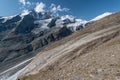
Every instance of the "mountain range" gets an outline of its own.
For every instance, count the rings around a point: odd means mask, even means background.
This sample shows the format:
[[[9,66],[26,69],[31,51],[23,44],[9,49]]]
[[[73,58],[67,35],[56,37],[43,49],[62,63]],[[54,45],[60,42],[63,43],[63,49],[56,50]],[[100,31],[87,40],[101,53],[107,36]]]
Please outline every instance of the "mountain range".
[[[111,33],[112,35],[112,32],[109,33],[109,30],[112,30],[112,28],[109,29],[104,31],[105,28],[109,28],[107,27],[119,24],[119,17],[118,19],[116,18],[120,15],[118,13],[114,14],[102,14],[105,16],[100,17],[100,16],[96,18],[89,21],[84,20],[80,19],[76,19],[76,18],[70,15],[61,16],[57,16],[51,12],[37,12],[34,10],[30,10],[32,11],[27,11],[20,14],[18,14],[14,16],[4,17],[0,17],[0,80],[7,80],[5,79],[11,80],[15,80],[19,75],[21,79],[22,80],[27,80],[27,78],[30,80],[34,80],[31,76],[26,78],[25,79],[21,78],[21,75],[28,73],[27,76],[32,74],[39,75],[35,72],[44,69],[48,71],[48,73],[45,73],[51,76],[49,73],[49,68],[51,73],[51,69],[52,71],[55,66],[51,64],[55,64],[60,65],[57,63],[64,64],[65,59],[65,63],[80,54],[74,54],[76,55],[71,54],[71,51],[75,53],[76,53],[81,45],[85,46],[86,41],[88,43],[88,47],[95,44],[97,44],[93,40],[97,40],[102,37],[104,43],[104,40],[109,39],[109,37],[104,39],[103,36],[98,36],[98,38],[95,37],[95,35],[99,35],[103,33],[105,33],[109,35]],[[37,80],[48,80],[48,78],[42,77],[42,73],[39,78],[38,76],[34,79]],[[50,80],[56,79],[58,79],[53,76]],[[86,39],[81,40],[83,36]],[[115,29],[118,28],[120,27],[115,27]],[[90,43],[89,42],[93,41],[94,42]],[[102,34],[106,36],[108,35]],[[87,47],[85,47],[86,51],[87,49],[86,50]],[[66,79],[64,80],[68,80],[70,79]],[[114,32],[114,30],[113,29],[113,34]],[[115,35],[111,36],[114,37],[114,36]],[[60,80],[62,79],[63,80],[61,77]],[[100,32],[98,31],[101,30]],[[60,62],[63,61],[62,63]],[[57,73],[56,76],[57,78]]]
[[[120,14],[119,12],[105,17],[101,19],[96,21],[89,24],[84,28],[74,33],[67,37],[63,38],[63,39],[48,46],[43,50],[37,54],[34,58],[25,68],[20,71],[19,75],[18,80],[119,80],[120,78],[120,67],[119,63],[120,59]]]

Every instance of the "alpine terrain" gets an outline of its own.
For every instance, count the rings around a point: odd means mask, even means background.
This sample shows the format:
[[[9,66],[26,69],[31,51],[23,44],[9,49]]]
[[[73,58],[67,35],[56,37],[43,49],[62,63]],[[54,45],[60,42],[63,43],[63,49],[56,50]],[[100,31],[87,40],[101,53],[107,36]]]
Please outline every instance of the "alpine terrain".
[[[51,11],[45,11],[41,8],[41,11],[38,11],[34,10],[36,9],[23,11],[22,13],[12,16],[0,16],[0,80],[120,80],[120,63],[119,65],[120,59],[120,12],[115,13],[111,13],[107,12],[95,18],[88,21],[86,20],[79,19],[70,15],[58,15]],[[53,11],[57,10],[62,11],[61,6],[56,7],[58,8],[53,7]],[[46,6],[41,3],[40,2],[40,6],[37,7],[38,9],[42,6],[42,7]],[[23,4],[30,4],[28,1],[27,3]],[[66,9],[65,7],[64,10]]]
[[[62,39],[49,45],[39,52],[27,66],[18,72],[19,75],[18,80],[119,80],[120,78],[120,63],[119,65],[120,59],[120,14],[119,12],[107,16],[99,20],[90,22],[86,24],[85,28],[81,29],[78,31],[74,33],[69,36]],[[69,29],[65,27],[64,28],[63,26],[62,30],[66,35],[71,33],[71,28],[69,32]],[[35,44],[33,47],[33,42],[34,44],[33,40],[31,43],[33,50],[36,49]],[[6,38],[2,39],[2,40],[6,41]],[[60,32],[58,30],[57,32],[61,33],[61,29]],[[11,39],[10,37],[9,41]]]
[[[13,79],[9,79],[9,77],[13,75],[17,72],[23,68],[32,60],[34,56],[43,50],[47,45],[51,45],[53,42],[58,41],[65,37],[70,35],[78,30],[80,30],[86,26],[84,25],[88,22],[86,21],[81,19],[77,19],[70,15],[60,16],[58,16],[53,13],[49,11],[41,12],[37,12],[34,10],[29,10],[31,11],[26,11],[20,14],[14,15],[15,16],[2,17],[1,15],[0,20],[0,80],[7,80],[5,79],[11,80],[15,80]]]

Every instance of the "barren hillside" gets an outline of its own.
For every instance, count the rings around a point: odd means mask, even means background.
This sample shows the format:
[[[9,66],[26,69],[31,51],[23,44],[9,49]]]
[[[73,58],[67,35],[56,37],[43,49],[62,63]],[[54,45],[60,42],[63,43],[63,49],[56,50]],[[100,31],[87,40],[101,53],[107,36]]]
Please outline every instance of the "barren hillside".
[[[25,67],[18,80],[119,80],[120,78],[120,63],[119,65],[120,59],[120,13],[115,13],[115,14],[108,16],[98,21],[88,24],[86,28],[79,31],[65,38],[50,45],[37,55],[29,65]]]

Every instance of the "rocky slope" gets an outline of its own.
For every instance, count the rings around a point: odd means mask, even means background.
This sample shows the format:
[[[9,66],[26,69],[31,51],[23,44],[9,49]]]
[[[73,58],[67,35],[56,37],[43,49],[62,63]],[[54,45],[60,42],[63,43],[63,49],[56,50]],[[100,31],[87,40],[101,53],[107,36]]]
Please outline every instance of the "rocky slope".
[[[48,45],[65,37],[70,35],[77,30],[82,29],[86,23],[86,21],[78,19],[76,19],[70,16],[54,16],[56,15],[50,12],[39,12],[39,13],[34,10],[32,10],[30,11],[24,12],[20,14],[14,16],[6,17],[0,17],[0,79],[6,80],[6,78],[12,75],[25,66],[30,62],[32,58],[44,48]],[[23,63],[25,64],[20,64]],[[20,66],[17,66],[18,65]]]
[[[87,23],[87,27],[75,33],[70,36],[65,38],[50,45],[43,50],[34,58],[30,64],[26,66],[20,74],[18,80],[119,80],[120,78],[120,64],[119,66],[120,58],[120,54],[119,56],[120,48],[120,13],[116,13],[102,19],[92,23],[88,24]]]

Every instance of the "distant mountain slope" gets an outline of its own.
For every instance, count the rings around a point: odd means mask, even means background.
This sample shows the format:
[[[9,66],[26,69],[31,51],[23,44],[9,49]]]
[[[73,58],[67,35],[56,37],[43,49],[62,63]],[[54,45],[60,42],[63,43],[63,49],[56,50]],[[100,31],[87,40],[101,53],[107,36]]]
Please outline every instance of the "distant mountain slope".
[[[53,43],[54,42],[62,39],[65,37],[70,35],[74,32],[83,28],[87,22],[87,21],[81,19],[77,19],[69,15],[65,16],[54,16],[56,15],[50,12],[37,12],[34,10],[30,10],[32,11],[27,11],[20,14],[14,16],[4,17],[0,17],[0,80],[3,76],[5,80],[6,80],[6,78],[12,75],[29,63],[31,61],[28,61],[24,64],[14,69],[16,70],[14,72],[13,68],[17,65],[18,65],[23,62],[32,58],[39,52],[43,49],[48,45]],[[12,68],[12,72],[11,70]],[[7,71],[9,72],[6,72]]]
[[[35,57],[31,63],[25,67],[19,76],[20,76],[18,80],[96,80],[100,79],[116,80],[120,79],[120,69],[119,64],[120,58],[119,60],[120,44],[120,13],[116,13],[111,15],[97,21],[87,24],[87,27],[73,34],[72,35],[50,45],[47,47]]]
[[[43,47],[49,43],[61,39],[66,36],[70,35],[72,33],[77,30],[77,28],[81,28],[80,29],[84,27],[82,25],[86,23],[82,23],[81,23],[75,26],[74,24],[77,23],[79,22],[78,20],[74,19],[74,21],[72,21],[68,18],[61,19],[60,17],[57,17],[53,14],[49,12],[43,12],[38,13],[33,10],[34,11],[29,11],[21,14],[9,17],[1,17],[0,20],[0,53],[0,63],[8,61],[12,59],[13,58],[18,57],[40,48]],[[66,26],[69,24],[73,24],[73,25],[69,26],[70,27]],[[71,29],[74,28],[76,29]],[[20,46],[23,45],[25,46]],[[80,21],[82,22],[82,20]],[[76,28],[74,27],[78,27]]]

